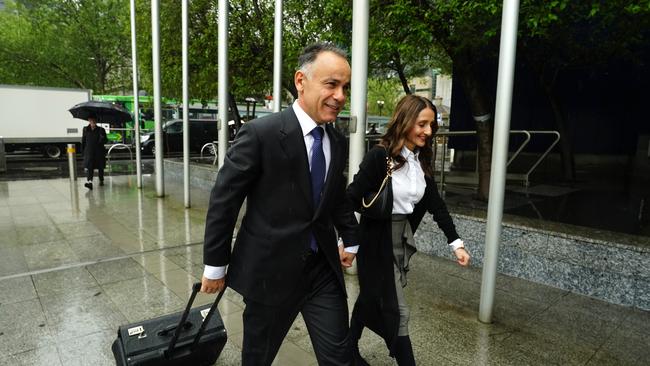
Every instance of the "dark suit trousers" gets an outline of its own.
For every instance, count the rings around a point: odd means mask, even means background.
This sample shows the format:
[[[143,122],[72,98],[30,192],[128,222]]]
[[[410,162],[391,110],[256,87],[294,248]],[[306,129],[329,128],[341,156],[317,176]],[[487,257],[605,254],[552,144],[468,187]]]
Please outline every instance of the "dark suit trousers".
[[[94,169],[87,169],[86,173],[87,179],[87,181],[92,181],[94,176]],[[104,168],[102,167],[97,167],[99,179],[102,181],[104,180]]]
[[[242,357],[242,366],[258,366],[271,365],[283,340],[300,311],[306,324],[319,365],[352,365],[350,350],[348,346],[348,312],[346,299],[333,271],[322,254],[311,254],[304,258],[304,274],[294,293],[280,306],[271,306],[245,299],[246,307],[243,314],[244,335]]]

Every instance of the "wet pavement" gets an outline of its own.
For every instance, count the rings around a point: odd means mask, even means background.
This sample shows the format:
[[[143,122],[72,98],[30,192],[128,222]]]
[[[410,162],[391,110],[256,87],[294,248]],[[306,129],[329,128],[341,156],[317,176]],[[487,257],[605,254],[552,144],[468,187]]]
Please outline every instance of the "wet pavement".
[[[0,173],[0,181],[32,180],[45,179],[66,178],[70,176],[67,158],[52,159],[43,157],[38,154],[23,152],[11,154],[7,157],[7,171]],[[127,153],[113,154],[113,158],[107,161],[106,175],[131,175],[135,174],[134,156],[129,157]],[[154,160],[150,157],[146,157],[142,159],[142,168],[143,174],[149,174],[153,173],[154,165]],[[77,175],[82,176],[84,171],[82,158],[76,159],[76,169]]]
[[[153,177],[145,174],[143,191],[136,188],[134,175],[108,175],[105,186],[89,191],[83,187],[83,179],[72,185],[68,179],[0,181],[0,365],[114,365],[110,347],[119,325],[178,311],[184,306],[192,285],[202,274],[202,241],[209,191],[192,189],[192,209],[184,209],[182,186],[166,181],[166,198],[155,198]],[[615,305],[504,275],[498,275],[493,324],[482,324],[477,320],[481,272],[479,268],[461,269],[453,262],[417,253],[413,259],[405,294],[412,311],[410,327],[417,362],[421,365],[647,365],[650,355],[650,313]],[[219,307],[230,338],[216,365],[240,365],[243,301],[239,295],[229,289]],[[316,361],[304,322],[299,317],[290,329],[274,365],[315,365]],[[361,340],[361,352],[372,365],[393,365],[383,341],[367,329]],[[346,275],[350,307],[359,293],[355,275]],[[210,303],[214,297],[200,294],[198,304]]]

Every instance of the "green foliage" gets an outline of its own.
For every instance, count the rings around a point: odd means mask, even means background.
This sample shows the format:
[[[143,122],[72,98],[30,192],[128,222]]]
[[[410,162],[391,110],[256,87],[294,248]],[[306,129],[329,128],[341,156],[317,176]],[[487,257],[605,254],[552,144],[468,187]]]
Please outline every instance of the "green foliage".
[[[400,91],[400,82],[395,78],[370,78],[368,81],[368,95],[367,99],[368,107],[368,115],[375,115],[390,116],[392,113],[401,94]],[[383,101],[384,104],[380,111],[377,101]]]
[[[522,35],[520,43],[521,54],[533,68],[537,70],[543,82],[549,86],[553,84],[558,72],[566,69],[581,70],[588,72],[611,68],[613,62],[621,63],[644,64],[650,26],[650,1],[628,1],[624,0],[603,2],[597,0],[577,2],[573,1],[551,2],[558,3],[554,8],[540,9],[535,13],[528,15],[520,30]],[[547,19],[547,21],[534,23],[529,19]],[[543,17],[544,12],[555,15],[554,17]]]
[[[0,67],[0,81],[12,83],[94,88],[95,93],[130,92],[130,42],[129,5],[127,0],[96,0],[80,2],[69,0],[38,0],[9,4],[8,11],[1,13],[0,23],[7,31],[0,36],[3,63]],[[238,99],[250,96],[260,99],[272,93],[274,0],[231,0],[230,4],[229,61],[230,89]],[[382,1],[372,1],[369,48],[370,74],[384,79],[400,74],[409,79],[434,66],[449,70],[449,60],[444,53],[435,48],[432,37],[421,29],[413,32],[401,24],[407,24],[414,11],[400,4],[390,5],[389,11],[382,11]],[[295,96],[293,77],[297,64],[297,57],[305,45],[322,40],[332,41],[350,52],[352,25],[352,0],[335,0],[324,2],[306,2],[298,0],[285,0],[284,5],[283,36],[283,87]],[[216,99],[218,85],[218,6],[214,0],[192,0],[190,4],[189,20],[190,92],[193,97],[204,99]],[[181,7],[177,1],[163,0],[160,5],[161,77],[162,94],[173,99],[181,96]],[[136,11],[138,55],[140,88],[151,94],[152,82],[151,3],[147,0],[136,0]]]
[[[231,0],[229,12],[229,60],[230,90],[238,100],[251,96],[261,101],[265,96],[272,94],[273,58],[274,0]],[[350,41],[339,30],[345,27],[343,20],[336,16],[341,13],[335,2],[311,3],[295,0],[285,0],[283,10],[283,73],[282,84],[288,92],[295,93],[293,78],[297,63],[297,58],[305,45],[321,40],[330,40],[346,46]],[[216,1],[194,0],[190,3],[189,22],[190,92],[193,97],[204,99],[216,99],[218,87],[218,8]],[[170,97],[181,97],[181,64],[180,7],[177,2],[163,1],[161,5],[161,74],[163,94]],[[143,89],[151,90],[151,27],[150,10],[143,1],[138,1],[138,44],[141,69],[147,71],[142,80]]]
[[[130,92],[130,47],[129,2],[125,0],[24,0],[8,3],[0,17],[0,83],[32,84],[92,88],[97,93]],[[497,58],[501,16],[502,0],[371,0],[370,4],[369,63],[370,88],[380,88],[377,80],[390,79],[381,85],[401,82],[403,90],[408,88],[407,80],[432,68],[451,74],[452,61],[467,68],[478,61]],[[647,40],[650,0],[579,1],[561,0],[522,0],[519,18],[519,52],[530,60],[540,61],[547,68],[600,64],[605,65],[614,56],[642,62],[644,56],[635,50]],[[272,93],[274,0],[230,0],[229,69],[231,90],[239,100],[251,96],[261,99]],[[332,0],[321,2],[305,2],[301,0],[285,0],[283,27],[283,86],[287,92],[295,95],[293,80],[298,55],[304,46],[318,40],[330,40],[350,51],[352,31],[352,0]],[[191,0],[190,5],[190,92],[193,98],[216,99],[218,84],[218,8],[215,0]],[[181,94],[181,7],[178,1],[162,0],[160,12],[162,92],[166,97],[179,98]],[[151,0],[136,0],[140,88],[152,93]]]
[[[128,28],[128,2],[121,0],[89,0],[81,2],[73,1],[40,0],[34,1],[8,2],[5,11],[0,12],[0,26],[3,30],[0,36],[0,83],[30,84],[69,87],[89,88],[99,93],[110,92],[123,89],[129,77],[128,58],[124,51],[128,49],[128,34],[123,31]]]
[[[405,1],[372,1],[370,9],[371,18],[369,26],[369,56],[370,68],[372,75],[382,77],[389,75],[397,75],[404,82],[412,77],[419,76],[433,68],[443,69],[446,73],[451,71],[451,65],[450,60],[434,38],[426,23],[417,20],[421,13],[420,7],[414,6]]]

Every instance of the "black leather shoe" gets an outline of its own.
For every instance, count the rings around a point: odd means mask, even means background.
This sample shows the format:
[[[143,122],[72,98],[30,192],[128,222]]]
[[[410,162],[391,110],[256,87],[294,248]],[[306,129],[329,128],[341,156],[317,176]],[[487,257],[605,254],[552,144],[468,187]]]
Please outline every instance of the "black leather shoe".
[[[84,184],[85,187],[91,190],[93,189],[93,184],[90,182],[88,182]]]

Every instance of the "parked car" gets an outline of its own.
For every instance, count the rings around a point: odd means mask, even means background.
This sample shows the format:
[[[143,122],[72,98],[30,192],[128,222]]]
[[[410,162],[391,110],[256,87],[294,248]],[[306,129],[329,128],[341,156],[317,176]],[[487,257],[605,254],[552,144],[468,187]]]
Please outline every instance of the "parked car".
[[[200,152],[201,148],[207,143],[218,140],[217,120],[199,119],[190,119],[189,124],[190,135],[189,142],[191,152]],[[165,153],[183,152],[183,121],[180,119],[174,119],[164,123],[162,128],[163,132],[163,145]],[[141,136],[141,149],[144,154],[155,154],[155,132],[150,132]]]

